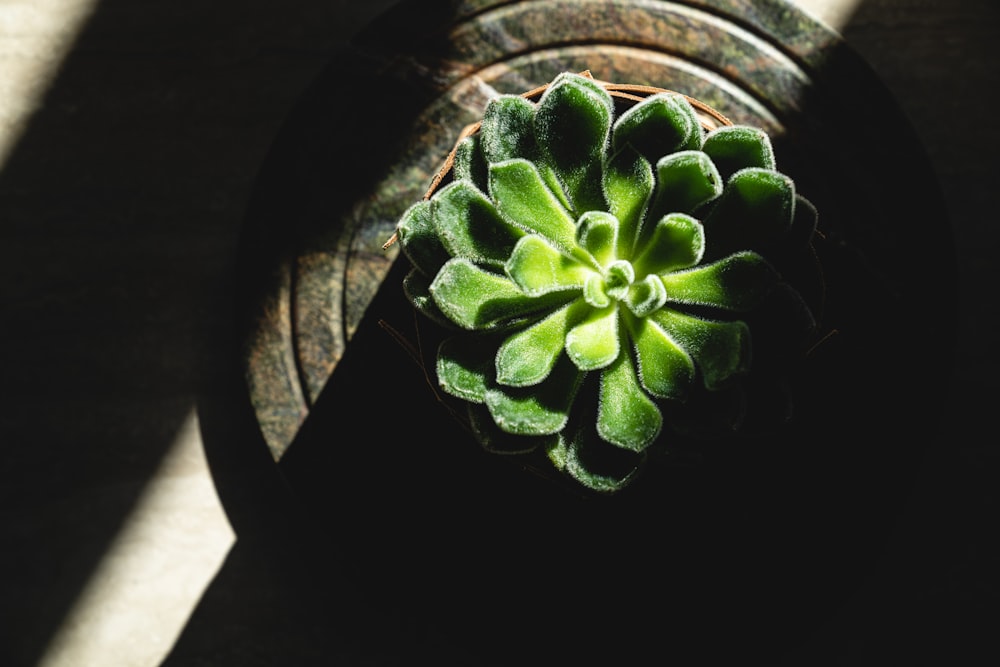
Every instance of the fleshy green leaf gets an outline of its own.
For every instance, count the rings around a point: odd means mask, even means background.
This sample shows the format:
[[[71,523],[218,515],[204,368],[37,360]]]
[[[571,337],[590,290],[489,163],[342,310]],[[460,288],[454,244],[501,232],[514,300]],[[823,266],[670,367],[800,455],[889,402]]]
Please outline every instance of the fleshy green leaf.
[[[666,156],[656,163],[656,188],[646,220],[657,221],[667,214],[677,212],[691,214],[704,204],[718,197],[723,191],[723,181],[711,159],[702,151],[683,151]]]
[[[636,277],[634,267],[626,260],[616,260],[609,265],[605,271],[605,280],[607,293],[614,298],[620,300],[626,297],[629,289]]]
[[[454,258],[447,262],[431,283],[430,291],[439,309],[452,321],[465,329],[484,329],[493,327],[502,322],[534,312],[552,303],[525,295],[509,278],[480,268],[465,258]]]
[[[712,260],[738,250],[759,250],[775,242],[791,228],[796,200],[794,184],[790,178],[776,171],[757,168],[746,168],[735,173],[726,184],[723,192],[704,221],[706,232],[706,253]]]
[[[618,331],[618,309],[615,305],[604,309],[593,309],[582,321],[571,328],[566,336],[566,350],[576,366],[582,370],[597,370],[610,364],[620,354],[620,343]]]
[[[551,94],[552,89],[557,89],[567,84],[571,84],[579,88],[586,89],[590,91],[596,98],[601,100],[606,107],[609,114],[614,112],[614,101],[603,86],[592,78],[584,75],[571,72],[562,72],[554,78],[551,84],[545,94]]]
[[[537,157],[537,148],[533,126],[535,110],[535,104],[520,96],[507,94],[494,98],[487,104],[479,133],[484,157],[490,163],[502,162],[513,158],[522,158],[534,161]]]
[[[576,368],[565,356],[561,356],[548,378],[540,384],[530,387],[505,387],[498,385],[492,386],[486,391],[485,402],[497,426],[505,432],[523,435],[549,435],[557,433],[565,426],[569,410],[583,377],[583,373]]]
[[[436,368],[442,392],[468,402],[470,428],[487,451],[519,454],[544,448],[554,466],[589,489],[609,494],[632,482],[668,418],[675,433],[703,417],[713,424],[711,433],[724,434],[739,426],[750,395],[754,408],[770,406],[756,398],[764,386],[749,363],[762,364],[765,378],[784,373],[792,355],[802,355],[817,324],[806,302],[822,296],[821,274],[808,250],[816,229],[816,210],[776,168],[771,140],[762,129],[731,125],[706,133],[688,97],[661,92],[635,104],[612,97],[601,82],[566,71],[551,82],[536,104],[524,96],[501,95],[490,102],[477,131],[456,145],[450,178],[433,196],[408,210],[397,225],[403,251],[415,268],[403,279],[404,294],[417,309],[455,334],[440,347]],[[781,280],[775,267],[794,277],[809,276],[808,297]]]
[[[534,119],[535,134],[546,163],[553,170],[564,185],[574,210],[578,215],[588,210],[605,210],[606,206],[601,189],[601,172],[612,118],[613,102],[605,89],[591,79],[577,75],[564,76],[560,74],[539,100]]]
[[[603,175],[603,187],[609,210],[619,221],[619,240],[620,256],[627,258],[632,257],[637,235],[654,188],[653,165],[628,144],[615,153],[606,166]]]
[[[651,319],[693,357],[701,373],[705,387],[710,390],[717,390],[723,387],[729,379],[748,370],[751,355],[750,332],[746,324],[740,321],[716,321],[702,319],[668,309],[663,309],[651,315]]]
[[[467,412],[470,426],[476,435],[477,439],[484,450],[491,453],[506,455],[526,454],[540,448],[547,450],[558,443],[559,437],[555,434],[544,436],[534,436],[516,435],[499,430],[489,411],[484,405],[469,403]]]
[[[452,167],[454,180],[465,180],[471,182],[484,193],[488,189],[487,166],[480,149],[480,137],[478,133],[464,138],[456,147],[455,156]]]
[[[583,293],[583,297],[586,302],[594,308],[603,309],[611,304],[611,298],[607,292],[604,277],[600,274],[595,272],[588,277],[584,286]]]
[[[653,229],[649,240],[633,264],[638,274],[662,274],[694,266],[701,260],[704,250],[704,230],[700,222],[688,215],[681,213],[674,213],[661,218]]]
[[[573,289],[582,289],[593,270],[580,264],[577,260],[566,256],[539,236],[529,235],[522,238],[516,245],[505,267],[507,274],[524,293],[531,296],[536,296],[548,293]]]
[[[566,334],[571,325],[580,315],[580,302],[574,302],[556,310],[538,322],[514,334],[505,340],[497,352],[495,362],[497,383],[510,386],[531,386],[543,381],[549,374],[566,345]]]
[[[469,181],[455,181],[442,188],[431,200],[433,220],[443,245],[452,256],[467,258],[477,263],[501,268],[513,249],[514,245],[524,232],[505,221],[497,212],[490,200]]]
[[[684,96],[671,93],[659,93],[648,97],[623,113],[615,123],[612,132],[612,147],[617,151],[627,144],[631,145],[653,165],[662,157],[678,151],[701,149],[704,134],[694,109]]]
[[[768,169],[776,169],[774,152],[769,136],[762,129],[741,125],[719,127],[707,134],[702,149],[712,160],[724,181],[743,168],[754,167]]]
[[[662,414],[640,385],[630,354],[625,353],[601,373],[597,429],[600,436],[612,444],[634,451],[642,451],[656,438],[662,428]]]
[[[501,215],[515,225],[526,231],[539,233],[568,254],[572,254],[575,247],[575,226],[574,219],[545,184],[534,164],[524,159],[516,159],[490,165],[489,182],[490,195]]]
[[[757,253],[747,251],[737,253],[711,264],[700,265],[687,270],[668,273],[660,275],[666,289],[668,302],[715,307],[730,311],[745,312],[758,305],[777,282],[778,274],[768,262]]]
[[[442,313],[435,303],[430,293],[430,287],[431,277],[417,269],[411,269],[403,279],[403,290],[406,297],[413,306],[421,313],[439,325],[444,327],[455,328],[455,324]]]
[[[564,431],[559,434],[558,440],[547,447],[546,453],[555,468],[564,472],[587,488],[600,493],[612,494],[623,489],[633,481],[646,459],[645,452],[635,452],[610,445],[599,438],[593,429],[575,429],[571,435]]]
[[[666,302],[667,297],[666,290],[660,278],[654,274],[649,274],[643,280],[633,283],[630,287],[625,301],[630,311],[637,317],[644,317],[663,306]]]
[[[484,403],[493,368],[491,352],[493,348],[490,344],[484,345],[484,338],[477,336],[457,336],[444,340],[439,347],[436,362],[436,372],[439,385],[446,393],[474,403]]]
[[[431,205],[429,201],[419,201],[411,206],[403,213],[397,226],[397,231],[403,252],[415,267],[428,275],[433,276],[450,257],[438,236],[432,221]]]
[[[689,354],[660,326],[653,321],[658,313],[651,318],[627,318],[630,334],[634,342],[638,361],[638,371],[641,384],[652,394],[661,398],[681,399],[686,396],[695,374],[694,362]]]
[[[577,241],[579,246],[587,250],[600,266],[605,266],[616,259],[618,242],[618,220],[610,213],[598,211],[589,211],[582,215],[577,224]]]

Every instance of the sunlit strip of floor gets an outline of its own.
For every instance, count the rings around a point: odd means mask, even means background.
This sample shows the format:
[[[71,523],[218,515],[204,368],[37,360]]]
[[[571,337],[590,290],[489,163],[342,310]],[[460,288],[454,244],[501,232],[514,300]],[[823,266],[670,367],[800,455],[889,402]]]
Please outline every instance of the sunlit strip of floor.
[[[148,485],[49,644],[38,667],[78,667],[108,665],[111,658],[117,667],[148,667],[161,663],[173,646],[209,583],[219,570],[236,538],[223,510],[210,475],[199,432],[197,417],[192,410]]]

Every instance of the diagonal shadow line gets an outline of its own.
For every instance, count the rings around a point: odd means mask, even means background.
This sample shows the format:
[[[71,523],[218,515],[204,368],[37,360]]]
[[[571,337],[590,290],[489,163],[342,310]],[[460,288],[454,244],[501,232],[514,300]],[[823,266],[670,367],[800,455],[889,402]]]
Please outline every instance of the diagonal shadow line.
[[[221,375],[219,337],[229,323],[233,247],[246,191],[289,101],[305,85],[335,44],[372,7],[352,8],[349,3],[285,2],[278,12],[270,2],[165,3],[106,0],[96,5],[0,172],[0,287],[4,324],[0,338],[4,457],[2,470],[4,595],[0,599],[0,619],[6,635],[0,663],[33,666],[116,536],[199,397],[212,392]],[[302,24],[336,28],[303,34]]]
[[[148,187],[136,165],[148,161],[139,153],[120,142],[99,113],[77,113],[82,105],[104,104],[108,112],[122,117],[144,91],[99,75],[100,66],[78,49],[92,43],[102,21],[98,15],[82,32],[0,172],[0,216],[2,227],[4,325],[0,349],[5,399],[3,476],[5,589],[0,614],[7,635],[5,664],[34,665],[132,507],[193,403],[185,390],[194,382],[195,352],[188,343],[193,332],[190,320],[177,321],[189,307],[186,296],[197,276],[187,274],[171,255],[182,255],[179,241],[152,248],[145,234],[163,234],[162,221],[149,225],[140,201]],[[99,96],[91,97],[87,87],[100,85]]]

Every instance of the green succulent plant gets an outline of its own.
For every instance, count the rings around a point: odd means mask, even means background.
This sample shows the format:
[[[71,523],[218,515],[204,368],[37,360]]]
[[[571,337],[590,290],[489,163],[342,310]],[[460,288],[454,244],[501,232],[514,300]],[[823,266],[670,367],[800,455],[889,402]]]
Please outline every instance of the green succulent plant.
[[[481,443],[491,451],[513,453],[543,452],[548,462],[591,490],[616,493],[635,478],[655,442],[669,448],[671,434],[713,396],[726,396],[754,368],[757,331],[789,326],[796,336],[815,325],[809,311],[772,259],[788,248],[807,246],[816,226],[816,208],[796,191],[792,179],[777,170],[772,141],[762,129],[725,122],[707,128],[692,99],[669,90],[629,96],[584,74],[564,72],[537,96],[502,94],[488,102],[480,125],[456,144],[446,180],[403,213],[395,233],[412,267],[403,284],[408,300],[446,333],[436,353],[435,374],[442,391],[467,403],[468,420]]]

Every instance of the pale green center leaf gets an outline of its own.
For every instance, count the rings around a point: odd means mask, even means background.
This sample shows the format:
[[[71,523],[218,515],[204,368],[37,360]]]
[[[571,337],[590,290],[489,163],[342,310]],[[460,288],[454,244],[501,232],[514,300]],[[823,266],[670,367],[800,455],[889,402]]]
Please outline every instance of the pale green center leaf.
[[[654,274],[649,274],[643,280],[633,283],[630,287],[625,302],[630,311],[637,317],[644,317],[663,306],[667,300],[667,293],[661,279]]]
[[[537,235],[529,235],[522,238],[516,245],[505,266],[506,273],[526,294],[534,296],[557,291],[582,288],[590,276],[596,274],[592,269],[582,265],[576,259],[568,257]]]
[[[606,290],[606,284],[604,278],[601,274],[595,272],[588,277],[584,286],[583,297],[586,302],[595,308],[601,309],[605,308],[611,304],[611,299]]]
[[[672,213],[660,219],[654,228],[648,242],[634,262],[638,274],[662,274],[694,266],[701,260],[704,250],[704,230],[700,222],[688,215],[681,213]]]
[[[650,318],[637,318],[629,317],[627,321],[638,359],[640,383],[652,394],[662,398],[681,399],[686,396],[695,374],[695,366],[692,357],[665,330]]]
[[[631,263],[626,260],[616,260],[607,267],[605,273],[605,288],[608,295],[612,298],[618,300],[622,300],[626,299],[630,288],[634,281],[636,276],[634,268]]]
[[[566,349],[569,356],[577,367],[582,370],[596,370],[611,364],[620,352],[620,343],[618,329],[618,307],[613,305],[603,309],[593,309],[582,321],[571,328],[566,337]]]
[[[597,429],[601,437],[614,445],[635,451],[642,451],[658,436],[662,427],[662,414],[640,385],[630,354],[622,353],[617,360],[604,370],[601,374]]]
[[[496,379],[501,384],[511,386],[532,386],[542,381],[548,376],[565,346],[567,332],[574,318],[579,317],[580,306],[582,302],[578,301],[558,309],[538,322],[512,335],[505,340],[497,352],[495,361]]]
[[[617,258],[619,221],[615,216],[607,212],[589,211],[581,216],[577,224],[577,241],[580,246],[589,252],[599,265],[606,266]]]

